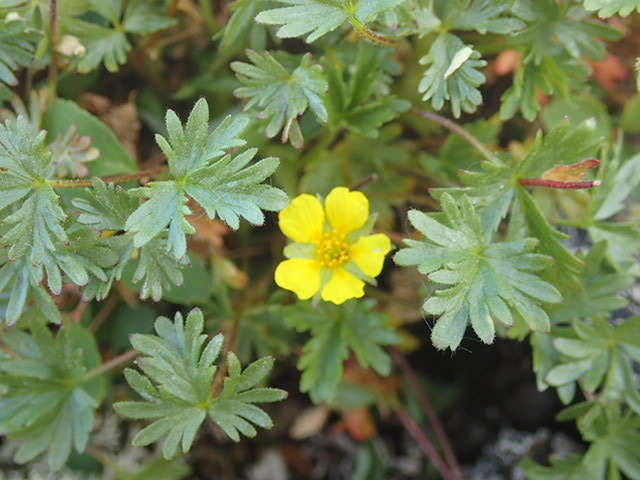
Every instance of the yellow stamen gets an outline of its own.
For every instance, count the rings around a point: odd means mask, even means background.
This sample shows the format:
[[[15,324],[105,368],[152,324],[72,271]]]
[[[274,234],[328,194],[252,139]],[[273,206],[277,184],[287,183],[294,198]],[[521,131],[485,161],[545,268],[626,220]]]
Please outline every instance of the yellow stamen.
[[[317,247],[317,258],[324,267],[329,268],[334,268],[342,266],[350,260],[350,245],[345,239],[344,235],[336,231],[331,231],[333,232],[324,233]]]

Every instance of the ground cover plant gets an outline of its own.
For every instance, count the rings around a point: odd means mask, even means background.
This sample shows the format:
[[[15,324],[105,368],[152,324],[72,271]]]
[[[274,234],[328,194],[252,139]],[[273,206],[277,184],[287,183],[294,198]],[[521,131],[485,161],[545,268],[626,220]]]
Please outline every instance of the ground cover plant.
[[[0,479],[347,479],[351,480],[500,478],[561,479],[640,479],[640,80],[640,2],[634,0],[29,0],[0,1]]]

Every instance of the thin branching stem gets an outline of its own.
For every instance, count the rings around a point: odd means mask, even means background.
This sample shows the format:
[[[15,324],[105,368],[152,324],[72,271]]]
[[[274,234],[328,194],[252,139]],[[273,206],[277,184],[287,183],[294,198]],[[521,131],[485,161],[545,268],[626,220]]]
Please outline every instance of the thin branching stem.
[[[463,478],[458,461],[448,436],[433,406],[425,389],[423,388],[417,375],[410,365],[406,358],[397,350],[393,350],[392,355],[395,362],[407,378],[419,400],[420,404],[431,424],[451,470],[451,479],[461,480]]]
[[[397,416],[405,429],[418,445],[424,454],[429,458],[444,480],[453,480],[457,478],[453,476],[449,467],[437,451],[428,436],[406,410],[397,410]]]
[[[350,188],[350,190],[361,190],[370,184],[375,182],[379,180],[379,176],[377,173],[373,173],[368,175],[363,178],[357,183]]]
[[[57,57],[58,29],[58,0],[50,0],[50,37],[51,59],[51,64],[50,64],[48,81],[49,89],[49,101],[52,101],[57,95],[57,82],[58,78]]]
[[[110,183],[117,184],[140,179],[146,177],[152,177],[163,173],[168,170],[166,166],[161,166],[144,170],[131,174],[111,176],[101,177],[102,180],[106,183]],[[50,182],[51,187],[56,188],[83,188],[92,186],[93,179],[67,179],[63,180],[55,180]]]
[[[497,157],[478,139],[455,122],[441,115],[434,113],[413,108],[410,112],[414,114],[435,122],[443,126],[452,132],[457,134],[463,138],[481,153],[486,160],[493,162],[497,161]]]
[[[119,296],[114,294],[107,299],[104,303],[101,309],[95,316],[89,328],[93,332],[97,332],[101,326],[113,312],[119,304],[120,300]]]
[[[87,381],[111,371],[125,366],[133,361],[138,356],[140,352],[134,349],[132,349],[106,362],[91,370],[83,377],[83,381]]]

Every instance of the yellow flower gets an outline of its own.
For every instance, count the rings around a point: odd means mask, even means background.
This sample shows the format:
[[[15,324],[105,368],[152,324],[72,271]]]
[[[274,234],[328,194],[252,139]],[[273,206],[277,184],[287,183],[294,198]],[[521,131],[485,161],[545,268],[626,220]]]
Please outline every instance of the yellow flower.
[[[303,194],[295,198],[288,207],[279,213],[279,224],[283,233],[293,241],[283,250],[288,259],[279,264],[275,273],[275,281],[281,287],[295,292],[300,299],[308,299],[320,292],[323,300],[339,304],[351,298],[363,297],[365,281],[371,283],[381,272],[385,256],[391,249],[390,239],[384,234],[369,235],[374,219],[369,214],[369,201],[363,193],[356,191],[351,192],[346,187],[336,187],[326,197],[324,207],[315,195]]]

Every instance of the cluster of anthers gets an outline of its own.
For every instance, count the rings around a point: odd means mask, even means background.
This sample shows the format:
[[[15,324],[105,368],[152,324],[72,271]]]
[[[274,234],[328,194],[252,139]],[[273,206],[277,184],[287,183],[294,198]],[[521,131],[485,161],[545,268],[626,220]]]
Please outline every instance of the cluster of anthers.
[[[345,236],[339,232],[335,231],[323,233],[317,248],[317,257],[323,266],[329,268],[333,268],[341,266],[348,262],[350,257],[350,250],[349,243],[345,240]]]

